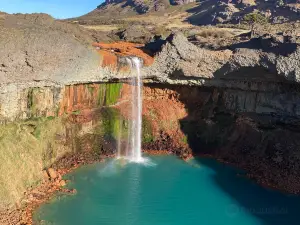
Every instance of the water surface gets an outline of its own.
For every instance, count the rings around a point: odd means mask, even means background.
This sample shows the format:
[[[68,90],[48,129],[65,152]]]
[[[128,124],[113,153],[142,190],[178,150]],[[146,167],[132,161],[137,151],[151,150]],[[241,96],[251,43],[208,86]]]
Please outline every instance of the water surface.
[[[72,180],[70,187],[76,188],[78,193],[73,196],[59,196],[51,202],[40,207],[35,214],[35,219],[46,221],[55,225],[296,225],[300,224],[300,197],[288,195],[261,187],[246,178],[236,175],[241,172],[227,165],[221,164],[211,159],[197,159],[187,163],[173,156],[158,156],[150,158],[155,165],[128,164],[116,163],[114,161],[81,167],[66,177]]]

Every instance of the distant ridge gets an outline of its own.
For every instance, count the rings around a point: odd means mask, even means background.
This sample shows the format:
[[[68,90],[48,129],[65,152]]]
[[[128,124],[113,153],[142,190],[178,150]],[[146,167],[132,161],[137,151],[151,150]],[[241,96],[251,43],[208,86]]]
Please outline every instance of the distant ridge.
[[[184,12],[188,13],[186,20],[192,24],[197,25],[201,25],[225,23],[239,23],[246,13],[257,12],[267,15],[271,22],[277,23],[300,20],[300,0],[288,0],[284,1],[280,0],[202,0],[195,1],[197,0],[107,0],[89,13],[77,18],[73,18],[80,21],[99,22],[110,19],[112,20],[139,15],[144,15],[156,13],[168,14],[171,10],[173,15],[175,11],[179,14]]]

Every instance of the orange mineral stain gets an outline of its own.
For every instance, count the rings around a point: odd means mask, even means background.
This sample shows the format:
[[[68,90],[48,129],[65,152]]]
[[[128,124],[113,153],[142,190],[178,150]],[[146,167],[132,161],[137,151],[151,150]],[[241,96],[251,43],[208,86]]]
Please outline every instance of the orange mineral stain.
[[[93,46],[98,48],[98,53],[101,55],[102,59],[101,66],[106,67],[117,68],[118,61],[118,57],[134,56],[143,59],[144,66],[148,66],[152,65],[154,61],[153,57],[152,57],[147,54],[142,50],[139,48],[145,46],[142,44],[138,44],[126,42],[116,42],[114,43],[94,43]]]

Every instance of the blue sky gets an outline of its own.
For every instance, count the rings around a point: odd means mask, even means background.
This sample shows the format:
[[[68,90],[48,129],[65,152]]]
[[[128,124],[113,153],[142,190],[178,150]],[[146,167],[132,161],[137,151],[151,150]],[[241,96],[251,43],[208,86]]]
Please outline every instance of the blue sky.
[[[47,13],[51,15],[56,18],[68,18],[73,17],[80,16],[87,13],[91,11],[101,4],[105,0],[0,0],[0,10],[9,13],[29,13],[40,12]]]

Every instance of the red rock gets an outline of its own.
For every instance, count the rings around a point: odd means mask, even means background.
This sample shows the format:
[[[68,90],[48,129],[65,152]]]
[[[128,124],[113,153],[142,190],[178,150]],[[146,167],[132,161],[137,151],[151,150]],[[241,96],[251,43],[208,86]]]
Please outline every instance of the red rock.
[[[102,61],[101,66],[106,67],[117,68],[118,57],[125,56],[135,56],[143,59],[144,65],[148,66],[152,65],[154,61],[153,57],[152,57],[145,53],[140,49],[137,47],[142,47],[145,45],[141,44],[137,44],[126,42],[117,42],[115,43],[94,43],[93,46],[96,47],[101,48],[97,51],[102,57]],[[123,70],[127,70],[130,68],[128,67],[124,67]]]

